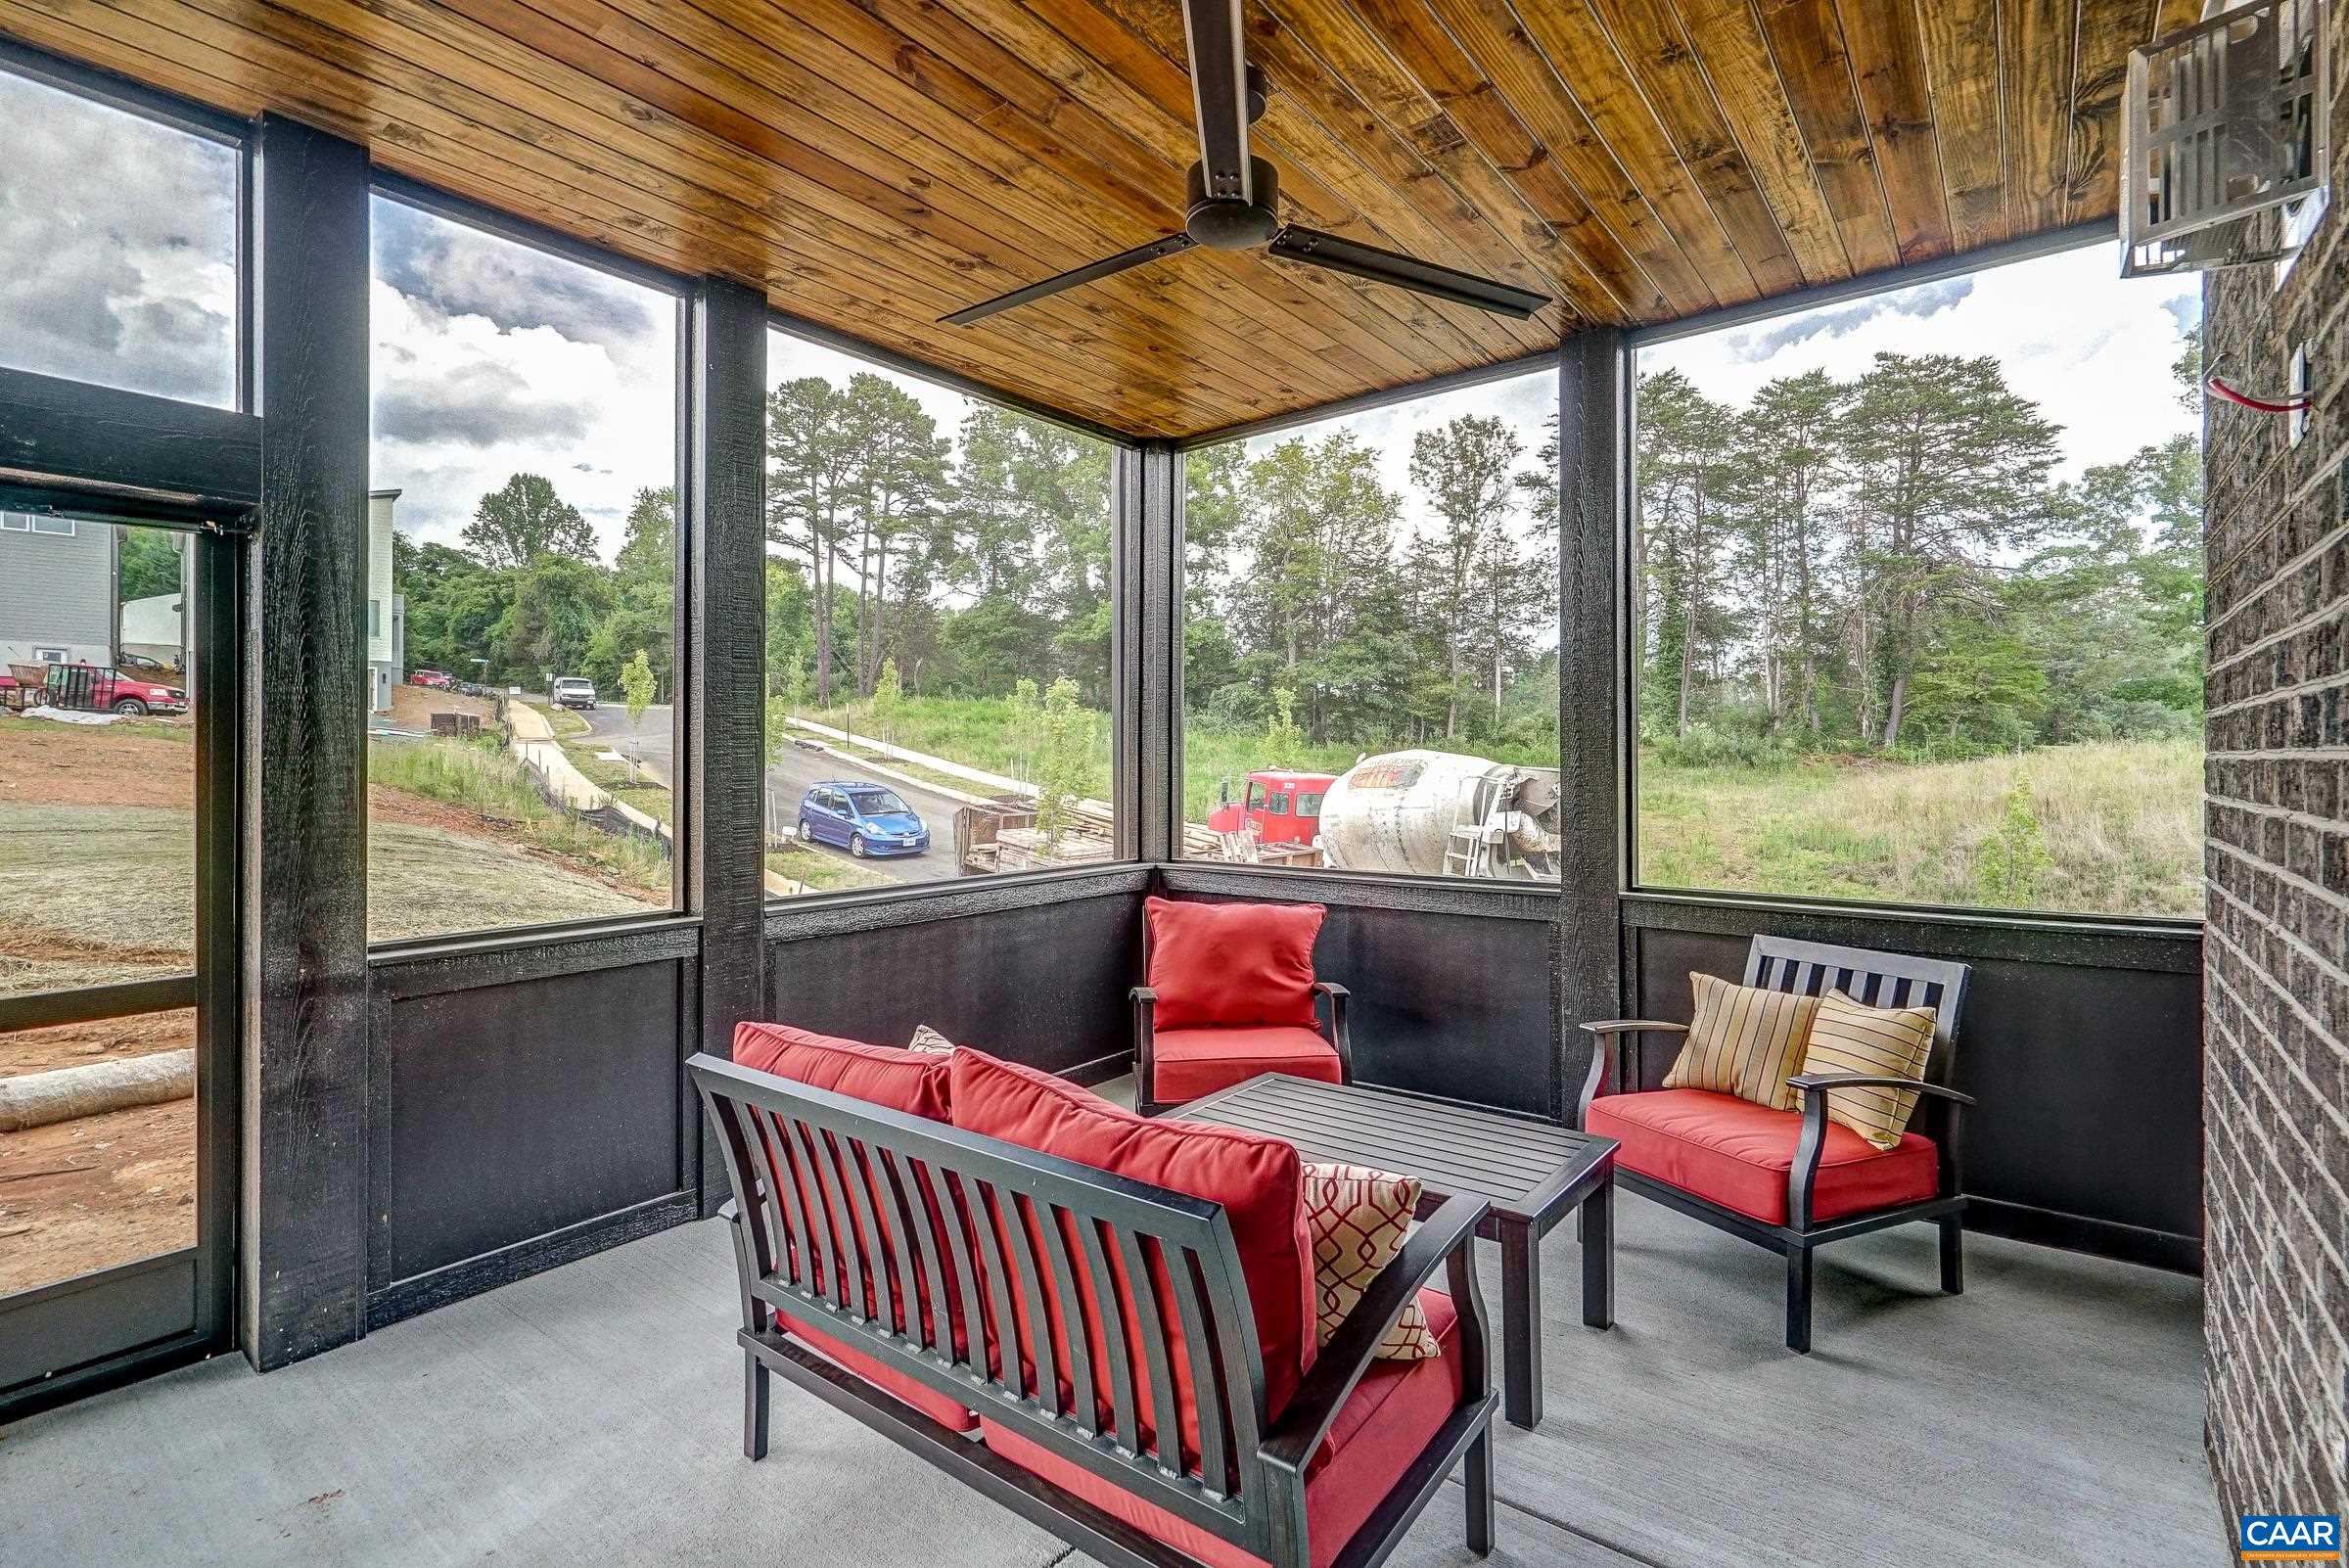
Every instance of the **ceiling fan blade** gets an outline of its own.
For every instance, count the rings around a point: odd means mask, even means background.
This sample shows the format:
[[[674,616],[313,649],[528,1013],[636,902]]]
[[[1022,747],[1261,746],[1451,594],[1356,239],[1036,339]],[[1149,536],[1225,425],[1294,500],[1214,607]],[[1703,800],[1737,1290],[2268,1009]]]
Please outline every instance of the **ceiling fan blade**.
[[[1248,151],[1248,95],[1241,26],[1241,0],[1184,0],[1184,18],[1194,97],[1194,112],[1207,196],[1219,199],[1255,200]]]
[[[943,324],[968,325],[983,318],[1089,282],[1188,250],[1197,243],[1186,234],[1175,233],[966,307],[941,318]]]
[[[1271,254],[1401,287],[1464,305],[1525,319],[1550,303],[1549,297],[1472,274],[1293,224],[1275,235],[1267,247]]]

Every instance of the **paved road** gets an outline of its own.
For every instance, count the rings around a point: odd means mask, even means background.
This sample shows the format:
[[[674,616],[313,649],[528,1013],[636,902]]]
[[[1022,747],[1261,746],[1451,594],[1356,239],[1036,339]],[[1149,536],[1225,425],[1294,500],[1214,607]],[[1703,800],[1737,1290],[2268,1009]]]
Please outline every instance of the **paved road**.
[[[875,858],[861,862],[882,875],[908,884],[954,878],[953,820],[960,802],[921,787],[864,773],[855,763],[828,754],[791,746],[766,772],[769,797],[795,805],[808,787],[821,782],[865,778],[896,791],[922,818],[932,833],[932,849],[919,856]],[[665,706],[648,707],[640,723],[632,727],[623,707],[602,706],[581,715],[599,740],[625,756],[624,740],[635,738],[637,759],[645,771],[665,784],[672,781],[675,756],[672,708]],[[848,858],[848,851],[819,845],[817,853]]]

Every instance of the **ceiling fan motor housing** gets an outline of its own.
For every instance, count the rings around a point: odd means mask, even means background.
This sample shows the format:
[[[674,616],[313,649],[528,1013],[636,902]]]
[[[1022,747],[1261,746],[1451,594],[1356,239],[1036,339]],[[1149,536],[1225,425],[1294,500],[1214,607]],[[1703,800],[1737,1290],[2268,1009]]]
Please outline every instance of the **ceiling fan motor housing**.
[[[1185,229],[1191,239],[1206,247],[1229,250],[1246,250],[1266,245],[1281,226],[1277,215],[1278,182],[1274,166],[1262,158],[1249,158],[1253,200],[1212,196],[1207,192],[1204,164],[1194,162],[1188,172]]]

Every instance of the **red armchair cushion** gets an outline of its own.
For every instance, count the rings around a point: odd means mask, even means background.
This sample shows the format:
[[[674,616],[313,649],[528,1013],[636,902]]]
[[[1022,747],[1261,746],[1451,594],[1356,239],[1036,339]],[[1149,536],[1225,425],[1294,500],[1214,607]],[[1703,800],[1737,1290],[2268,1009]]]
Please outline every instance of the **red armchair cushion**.
[[[1302,1207],[1302,1160],[1293,1146],[1277,1139],[1226,1129],[1142,1118],[1054,1077],[963,1048],[951,1057],[954,1126],[1222,1205],[1236,1244],[1265,1367],[1269,1414],[1285,1407],[1316,1347],[1313,1253]],[[1177,1338],[1172,1372],[1190,1449],[1194,1425],[1187,1361]],[[1023,1347],[1029,1340],[1029,1314],[1016,1281],[1011,1282]],[[1065,1350],[1067,1314],[1047,1304],[1054,1341]],[[1172,1297],[1160,1286],[1161,1311],[1172,1312]],[[990,1351],[1001,1356],[990,1324]]]
[[[747,1022],[737,1027],[733,1058],[738,1064],[936,1121],[947,1121],[949,1081],[945,1056],[872,1045],[771,1023]],[[831,1200],[834,1226],[858,1233],[859,1282],[867,1303],[875,1301],[873,1264],[879,1261],[892,1319],[901,1332],[905,1326],[904,1303],[898,1301],[894,1270],[887,1266],[886,1238],[864,1237],[852,1207],[834,1189],[844,1163],[815,1173],[823,1178],[819,1186],[802,1167],[808,1156],[805,1146],[784,1151],[785,1171],[775,1169],[783,1133],[770,1124],[771,1142],[761,1157],[761,1179],[792,1182],[809,1209]],[[971,1431],[978,1419],[966,1407],[799,1318],[777,1311],[783,1329],[831,1360],[954,1430]],[[810,1249],[826,1292],[836,1288],[838,1275],[822,1268],[821,1244]],[[928,1280],[919,1284],[919,1321],[930,1321]],[[941,1222],[935,1197],[926,1187],[922,1197],[934,1223]],[[863,1174],[869,1201],[880,1206],[885,1193]],[[966,1341],[958,1310],[951,1313],[958,1350]],[[796,1251],[812,1239],[790,1237]],[[939,1252],[946,1255],[942,1231]]]
[[[1431,1289],[1420,1292],[1419,1302],[1443,1353],[1435,1359],[1411,1361],[1376,1360],[1343,1406],[1322,1448],[1308,1468],[1305,1494],[1311,1568],[1328,1568],[1456,1409],[1463,1398],[1456,1314],[1447,1294]],[[989,1448],[1152,1537],[1215,1568],[1264,1568],[1264,1561],[1061,1457],[1030,1439],[990,1420],[980,1422]]]
[[[1326,910],[1319,904],[1213,903],[1171,900],[1151,896],[1144,903],[1147,932],[1147,985],[1158,993],[1153,1019],[1159,1029],[1268,1025],[1314,1028],[1313,949]]]
[[[1587,1130],[1619,1140],[1618,1167],[1663,1181],[1766,1223],[1784,1224],[1787,1219],[1787,1180],[1800,1137],[1802,1116],[1713,1091],[1678,1088],[1600,1097],[1590,1104]],[[1908,1132],[1891,1151],[1879,1150],[1851,1129],[1829,1122],[1813,1189],[1813,1220],[1822,1222],[1936,1196],[1939,1159],[1932,1139]]]
[[[1291,1027],[1237,1027],[1156,1031],[1153,1039],[1154,1073],[1149,1098],[1167,1103],[1192,1100],[1265,1073],[1279,1073],[1335,1084],[1343,1081],[1336,1047],[1314,1030]]]

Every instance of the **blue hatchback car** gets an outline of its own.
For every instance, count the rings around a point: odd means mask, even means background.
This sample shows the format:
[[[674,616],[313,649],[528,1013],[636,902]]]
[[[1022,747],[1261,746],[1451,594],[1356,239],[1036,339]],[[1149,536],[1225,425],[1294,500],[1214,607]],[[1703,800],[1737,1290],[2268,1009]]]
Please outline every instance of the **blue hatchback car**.
[[[831,781],[808,787],[800,805],[797,831],[802,843],[827,843],[847,848],[855,856],[921,854],[930,847],[930,833],[922,820],[894,791],[868,782]]]

